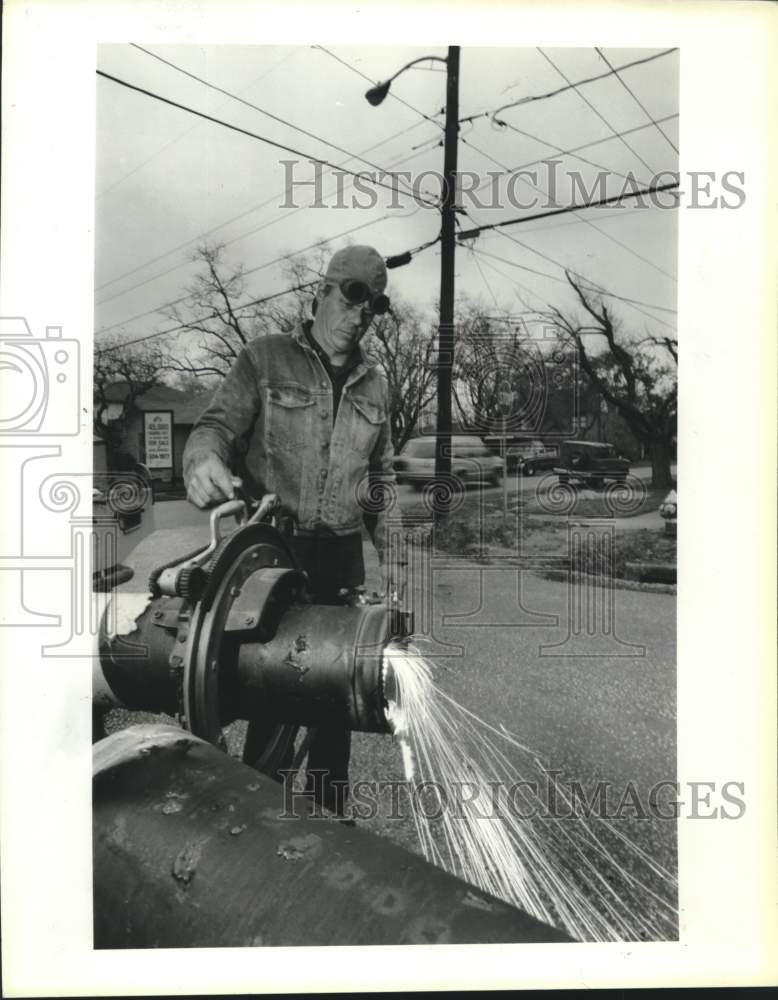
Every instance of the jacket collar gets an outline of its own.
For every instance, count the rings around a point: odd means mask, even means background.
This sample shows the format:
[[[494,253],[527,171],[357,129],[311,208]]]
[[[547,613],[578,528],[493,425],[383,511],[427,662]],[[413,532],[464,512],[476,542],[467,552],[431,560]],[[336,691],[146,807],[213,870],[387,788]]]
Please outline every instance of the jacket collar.
[[[377,360],[366,354],[359,344],[354,348],[354,352],[359,362],[350,374],[348,381],[352,382],[355,374],[363,375],[367,370],[377,367]],[[295,327],[291,334],[292,339],[303,349],[308,352],[315,355],[315,351],[311,346],[306,335],[306,329],[310,332],[312,325],[312,320],[306,320]]]

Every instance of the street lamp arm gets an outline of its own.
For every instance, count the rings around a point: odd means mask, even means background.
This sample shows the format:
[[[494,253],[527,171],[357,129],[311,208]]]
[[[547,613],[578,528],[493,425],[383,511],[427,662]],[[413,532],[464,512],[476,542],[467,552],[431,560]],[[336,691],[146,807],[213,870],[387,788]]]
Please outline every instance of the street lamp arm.
[[[424,56],[416,59],[403,66],[384,82],[390,82],[397,78],[399,75],[407,69],[421,62],[432,61],[438,61],[447,64],[448,60],[444,57],[432,56]]]
[[[376,106],[380,104],[386,96],[390,88],[391,82],[407,69],[421,62],[436,61],[448,64],[448,59],[443,57],[433,56],[425,56],[416,59],[403,66],[388,79],[379,83],[372,87],[365,93],[365,97],[371,105]]]

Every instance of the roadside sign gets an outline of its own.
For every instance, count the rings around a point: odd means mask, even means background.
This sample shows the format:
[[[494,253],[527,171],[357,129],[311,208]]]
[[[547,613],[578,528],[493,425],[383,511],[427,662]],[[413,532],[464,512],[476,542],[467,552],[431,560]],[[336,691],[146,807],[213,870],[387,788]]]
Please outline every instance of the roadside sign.
[[[149,469],[173,469],[173,447],[173,410],[168,410],[144,411],[144,437],[145,463]]]

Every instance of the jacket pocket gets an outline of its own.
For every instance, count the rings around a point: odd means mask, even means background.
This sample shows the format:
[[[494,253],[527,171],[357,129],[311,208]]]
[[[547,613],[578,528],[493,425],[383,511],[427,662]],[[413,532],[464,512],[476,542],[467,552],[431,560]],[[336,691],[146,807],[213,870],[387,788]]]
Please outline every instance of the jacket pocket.
[[[265,426],[265,434],[268,450],[277,454],[293,453],[299,455],[302,448],[309,448],[313,430],[312,423],[315,401],[312,395],[305,387],[295,384],[288,384],[268,387],[266,391]]]
[[[349,396],[352,408],[349,441],[351,449],[359,455],[367,460],[375,445],[386,418],[386,413],[382,405],[376,403],[366,397],[358,396]]]

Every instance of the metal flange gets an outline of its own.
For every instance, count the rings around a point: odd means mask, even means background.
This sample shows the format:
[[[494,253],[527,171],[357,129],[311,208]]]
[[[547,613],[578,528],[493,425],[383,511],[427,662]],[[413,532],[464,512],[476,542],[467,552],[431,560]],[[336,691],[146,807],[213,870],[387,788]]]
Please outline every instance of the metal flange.
[[[192,608],[183,659],[183,704],[185,723],[190,731],[211,743],[219,744],[223,722],[220,707],[220,675],[227,651],[225,640],[238,629],[237,615],[244,615],[243,630],[257,630],[259,641],[273,614],[268,605],[279,590],[284,591],[287,601],[300,597],[304,586],[304,578],[297,570],[294,559],[282,538],[269,524],[253,523],[240,528],[222,543],[208,569],[208,580],[201,598]],[[239,599],[244,589],[258,573],[259,578],[251,589],[257,601],[250,611],[240,606]],[[264,577],[263,570],[274,571]]]

